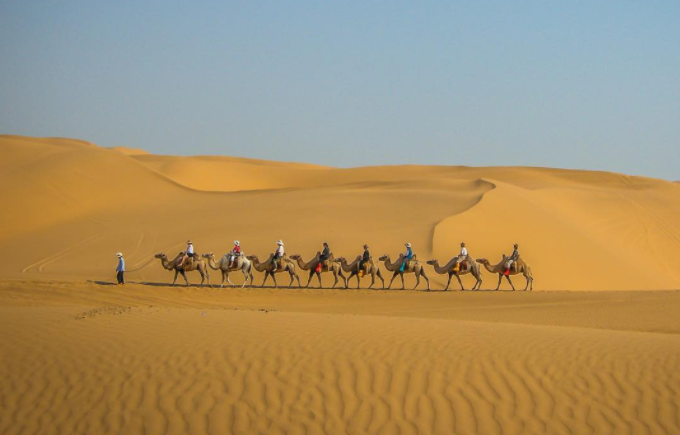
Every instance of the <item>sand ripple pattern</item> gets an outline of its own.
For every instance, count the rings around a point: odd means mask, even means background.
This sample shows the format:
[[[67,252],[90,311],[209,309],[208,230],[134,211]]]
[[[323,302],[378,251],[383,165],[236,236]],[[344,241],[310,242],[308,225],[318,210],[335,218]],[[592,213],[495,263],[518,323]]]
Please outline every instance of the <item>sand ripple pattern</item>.
[[[679,335],[407,318],[221,310],[169,309],[136,309],[114,316],[98,316],[75,321],[72,309],[46,308],[39,330],[29,336],[23,333],[30,309],[3,310],[0,323],[4,332],[0,341],[0,434],[226,434],[669,434],[680,433],[680,339]],[[55,341],[57,323],[61,338]]]

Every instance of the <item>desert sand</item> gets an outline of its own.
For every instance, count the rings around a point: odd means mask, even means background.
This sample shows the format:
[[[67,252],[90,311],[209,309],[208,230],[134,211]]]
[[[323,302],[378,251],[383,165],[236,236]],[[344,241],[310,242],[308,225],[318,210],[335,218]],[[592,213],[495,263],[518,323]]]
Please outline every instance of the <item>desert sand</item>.
[[[0,434],[44,433],[199,434],[207,433],[482,434],[680,433],[680,262],[680,185],[667,181],[605,172],[509,167],[395,166],[345,169],[227,157],[183,157],[152,155],[138,149],[108,149],[80,140],[0,136],[3,212],[0,216],[0,249],[7,253],[0,266]],[[172,276],[152,257],[160,251],[174,257],[192,238],[199,253],[224,254],[238,238],[246,253],[267,257],[277,239],[285,240],[287,253],[311,258],[328,240],[336,256],[355,257],[368,242],[375,257],[390,253],[394,259],[408,240],[420,259],[450,260],[464,240],[472,256],[496,262],[517,243],[535,278],[534,292],[493,291],[498,278],[484,270],[482,292],[413,291],[414,276],[406,276],[407,290],[169,287]],[[124,252],[128,271],[152,262],[140,271],[128,273],[126,286],[114,286],[117,250]],[[447,279],[425,266],[434,290],[441,290]],[[475,280],[465,275],[462,280],[469,289]],[[200,280],[194,271],[188,277],[194,285]],[[523,289],[523,277],[515,277],[514,284]]]

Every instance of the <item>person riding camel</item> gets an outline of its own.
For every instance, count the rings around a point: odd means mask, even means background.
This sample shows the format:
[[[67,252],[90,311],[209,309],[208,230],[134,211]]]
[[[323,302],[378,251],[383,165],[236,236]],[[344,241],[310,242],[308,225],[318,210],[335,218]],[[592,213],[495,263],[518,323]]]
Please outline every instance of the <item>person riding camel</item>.
[[[455,262],[454,269],[453,269],[456,274],[460,271],[460,267],[463,262],[468,259],[468,252],[466,248],[466,246],[464,242],[463,242],[459,245],[461,246],[461,250]]]
[[[402,264],[400,268],[400,272],[404,271],[407,264],[413,257],[413,253],[412,248],[410,243],[406,243],[405,245],[407,249],[407,251],[403,254],[404,258],[402,262]]]
[[[194,248],[194,247],[191,240],[187,240],[187,248],[181,262],[180,267],[181,268],[183,268],[188,260],[189,256],[190,257],[195,260],[196,256]]]
[[[371,256],[369,251],[369,247],[367,244],[363,245],[363,249],[364,249],[361,260],[359,261],[358,274],[360,278],[363,277],[364,273],[364,264],[365,264],[370,260]]]
[[[276,272],[278,268],[278,260],[283,258],[285,254],[283,241],[279,240],[275,243],[277,244],[277,248],[274,254],[273,259],[273,272]]]
[[[319,257],[319,263],[317,264],[316,271],[317,273],[321,272],[323,266],[326,261],[330,258],[331,254],[329,246],[327,242],[323,242],[323,250]]]
[[[514,263],[516,263],[519,258],[518,244],[514,244],[514,249],[512,254],[508,259],[506,266],[505,275],[509,275],[512,267]]]
[[[240,242],[237,240],[234,241],[234,246],[231,252],[230,253],[230,261],[229,268],[233,268],[236,267],[237,258],[241,256],[242,254],[240,246]]]

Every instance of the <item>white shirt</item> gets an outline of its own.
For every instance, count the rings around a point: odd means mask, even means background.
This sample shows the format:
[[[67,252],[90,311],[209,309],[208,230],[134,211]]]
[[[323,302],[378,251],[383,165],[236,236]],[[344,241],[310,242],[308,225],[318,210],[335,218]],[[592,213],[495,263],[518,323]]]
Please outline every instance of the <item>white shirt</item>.
[[[279,256],[282,257],[284,254],[284,250],[283,246],[278,246],[277,251],[276,251]]]
[[[467,256],[468,254],[468,252],[466,248],[464,247],[462,247],[461,251],[460,256]]]
[[[187,250],[187,254],[194,254],[194,249],[193,245],[188,245]]]

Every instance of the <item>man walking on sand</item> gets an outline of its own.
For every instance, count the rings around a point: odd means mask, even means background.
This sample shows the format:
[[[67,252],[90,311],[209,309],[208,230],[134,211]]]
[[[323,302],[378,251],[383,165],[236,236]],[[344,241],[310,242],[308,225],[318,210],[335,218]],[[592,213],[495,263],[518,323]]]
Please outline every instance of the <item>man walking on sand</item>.
[[[117,284],[120,285],[124,285],[124,280],[125,264],[122,253],[118,252],[116,255],[118,258],[118,265],[116,269],[117,275]]]

